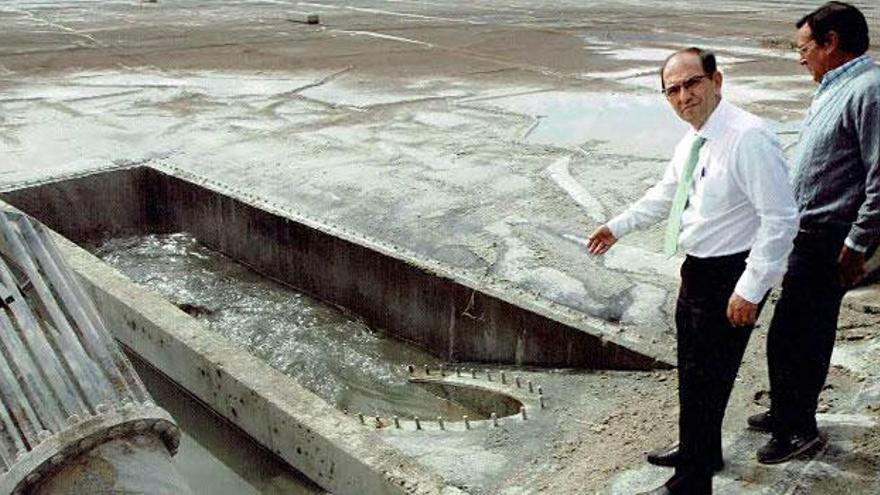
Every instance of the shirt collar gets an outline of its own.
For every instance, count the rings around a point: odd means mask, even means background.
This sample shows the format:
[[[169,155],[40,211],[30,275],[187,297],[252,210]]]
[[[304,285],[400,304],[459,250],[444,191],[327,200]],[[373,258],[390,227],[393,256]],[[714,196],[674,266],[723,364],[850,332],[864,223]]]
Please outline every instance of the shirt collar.
[[[696,136],[702,136],[708,141],[715,139],[719,139],[723,134],[730,104],[723,99],[721,99],[700,130],[693,131]]]
[[[873,60],[868,54],[864,54],[828,72],[824,75],[820,84],[815,93],[817,96],[839,81],[843,81],[861,72],[866,69],[875,65]]]

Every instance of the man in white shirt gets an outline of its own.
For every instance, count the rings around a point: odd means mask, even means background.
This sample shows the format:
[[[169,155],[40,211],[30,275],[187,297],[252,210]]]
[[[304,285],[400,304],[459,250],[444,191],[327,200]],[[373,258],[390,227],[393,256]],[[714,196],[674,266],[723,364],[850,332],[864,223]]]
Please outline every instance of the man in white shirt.
[[[621,237],[634,230],[644,229],[669,217],[665,250],[671,257],[680,246],[687,255],[681,269],[681,285],[676,308],[677,348],[680,413],[678,446],[649,454],[649,463],[676,467],[674,476],[662,486],[645,494],[677,494],[700,495],[711,493],[713,473],[722,468],[721,425],[729,396],[753,327],[768,290],[781,280],[797,229],[797,210],[788,181],[788,174],[780,144],[761,119],[721,99],[722,75],[717,69],[714,55],[696,47],[676,52],[667,59],[660,73],[663,92],[678,116],[692,126],[679,143],[662,179],[627,210],[593,232],[588,241],[589,252],[598,256],[608,251]]]

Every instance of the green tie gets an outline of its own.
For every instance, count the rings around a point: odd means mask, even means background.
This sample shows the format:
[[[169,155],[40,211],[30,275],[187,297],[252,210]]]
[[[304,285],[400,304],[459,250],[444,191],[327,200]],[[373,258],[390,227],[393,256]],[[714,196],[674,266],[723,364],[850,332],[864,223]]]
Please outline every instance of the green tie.
[[[671,258],[676,253],[678,242],[678,237],[680,232],[682,215],[686,205],[690,189],[693,182],[693,173],[696,165],[699,159],[699,152],[706,139],[698,135],[693,144],[677,188],[673,201],[668,221],[664,247],[664,254]]]

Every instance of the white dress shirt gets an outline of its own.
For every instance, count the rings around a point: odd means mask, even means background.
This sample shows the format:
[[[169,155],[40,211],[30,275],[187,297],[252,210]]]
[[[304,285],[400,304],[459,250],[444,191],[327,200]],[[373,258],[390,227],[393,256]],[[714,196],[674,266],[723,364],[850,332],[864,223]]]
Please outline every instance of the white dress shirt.
[[[694,173],[694,180],[682,218],[679,245],[687,254],[701,258],[723,256],[750,250],[745,269],[736,286],[735,293],[753,303],[758,303],[772,286],[780,282],[786,270],[788,257],[797,231],[798,215],[782,150],[777,138],[758,117],[722,100],[699,131],[690,129],[678,144],[662,179],[626,211],[607,223],[614,237],[619,238],[636,229],[644,229],[667,218],[682,173],[692,145],[698,135],[705,138]]]

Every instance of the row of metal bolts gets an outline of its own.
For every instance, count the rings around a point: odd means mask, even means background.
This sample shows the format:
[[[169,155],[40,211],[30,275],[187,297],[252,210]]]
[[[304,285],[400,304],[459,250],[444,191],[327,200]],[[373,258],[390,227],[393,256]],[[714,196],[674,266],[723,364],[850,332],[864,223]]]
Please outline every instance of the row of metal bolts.
[[[496,413],[492,412],[490,416],[493,427],[499,427],[499,422],[498,417]],[[436,420],[439,426],[440,430],[446,430],[444,417],[438,416]],[[471,430],[471,424],[468,416],[466,414],[462,419],[467,430]],[[414,419],[416,430],[422,430],[421,419],[416,415]],[[525,407],[520,407],[520,414],[523,420],[528,420],[528,416]],[[396,429],[400,429],[401,427],[399,416],[393,416],[393,422]],[[366,417],[361,413],[357,414],[359,421],[366,426]],[[377,416],[376,421],[377,425],[383,424],[382,418]],[[543,409],[543,397],[541,397],[541,403]]]
[[[537,390],[539,397],[539,403],[541,410],[546,407],[545,400],[542,387],[538,385]],[[496,413],[492,412],[490,416],[493,427],[499,427],[498,417]],[[443,417],[437,416],[437,422],[441,430],[445,430],[445,421]],[[471,425],[468,416],[461,416],[467,430],[471,430]],[[520,414],[523,420],[528,420],[528,415],[524,406],[520,408]],[[522,388],[522,378],[516,375],[514,382],[517,388]],[[401,428],[400,421],[398,416],[393,416],[393,422],[397,430]],[[420,418],[416,416],[414,420],[417,431],[422,429]],[[531,381],[527,381],[527,387],[530,393],[535,393],[535,387]],[[501,384],[507,384],[506,372],[502,371],[500,373]],[[362,413],[358,413],[357,415],[361,424],[366,424],[366,418]],[[429,365],[424,365],[424,372],[426,376],[430,376],[431,371]],[[485,372],[488,381],[492,381],[492,371],[487,369]],[[477,379],[477,370],[471,367],[470,372],[472,378]],[[446,377],[446,371],[445,367],[441,365],[439,369],[442,377]],[[455,371],[456,376],[462,377],[462,369],[456,366]],[[411,375],[415,372],[415,366],[409,365],[408,370]],[[376,421],[377,425],[382,425],[382,418],[377,416]]]
[[[507,377],[505,371],[500,371],[500,379],[502,384],[507,384]],[[522,388],[522,381],[521,377],[517,376],[513,378],[517,388]],[[488,381],[493,381],[492,371],[486,368],[485,373]],[[531,381],[527,381],[527,387],[530,393],[534,393],[535,389]],[[439,368],[441,377],[446,377],[446,369],[443,365]],[[472,378],[477,379],[477,373],[476,369],[472,368],[469,371]],[[430,376],[431,371],[428,365],[424,365],[424,371],[425,375]],[[456,367],[455,372],[457,377],[462,377],[462,372],[461,368]],[[415,367],[409,364],[408,369],[411,376],[415,371]],[[537,393],[541,396],[543,396],[543,390],[541,386],[537,386]]]

